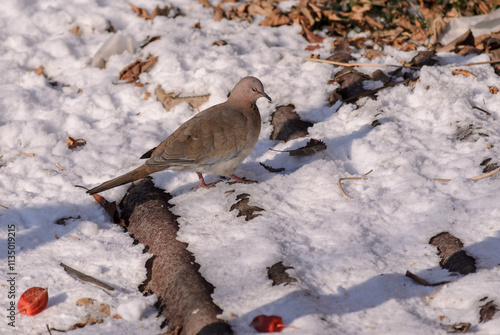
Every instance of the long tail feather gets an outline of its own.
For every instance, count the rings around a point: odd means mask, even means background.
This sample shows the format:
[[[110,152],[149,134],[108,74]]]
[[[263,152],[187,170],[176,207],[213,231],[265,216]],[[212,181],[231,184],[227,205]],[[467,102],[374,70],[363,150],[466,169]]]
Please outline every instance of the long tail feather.
[[[164,167],[160,168],[161,167],[148,167],[143,165],[121,176],[117,177],[87,191],[87,193],[91,194],[99,193],[121,185],[127,184],[128,183],[139,179],[155,172],[160,171],[164,169]]]

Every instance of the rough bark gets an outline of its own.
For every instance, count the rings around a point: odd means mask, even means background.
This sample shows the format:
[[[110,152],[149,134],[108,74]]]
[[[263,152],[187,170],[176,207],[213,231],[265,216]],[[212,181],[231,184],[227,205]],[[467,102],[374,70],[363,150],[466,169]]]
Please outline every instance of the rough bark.
[[[197,265],[193,256],[186,248],[187,244],[177,240],[178,223],[174,214],[168,208],[172,206],[167,202],[172,197],[154,186],[149,176],[133,183],[120,203],[120,207],[129,232],[137,241],[145,245],[148,252],[154,256],[147,263],[150,270],[148,277],[142,286],[143,291],[155,293],[159,298],[159,313],[166,318],[170,330],[181,327],[180,335],[190,335],[194,334],[203,335],[215,334],[219,335],[232,334],[230,326],[222,320],[216,317],[222,310],[212,302],[213,286],[209,283],[199,274]]]

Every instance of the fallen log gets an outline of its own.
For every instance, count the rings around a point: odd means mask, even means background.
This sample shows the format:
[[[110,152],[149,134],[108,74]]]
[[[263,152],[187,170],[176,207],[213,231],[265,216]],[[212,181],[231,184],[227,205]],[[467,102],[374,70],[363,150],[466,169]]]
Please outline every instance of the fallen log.
[[[174,214],[169,210],[171,206],[168,202],[172,196],[155,187],[149,176],[134,182],[120,203],[123,218],[131,235],[140,243],[144,244],[148,252],[154,256],[147,263],[150,270],[146,280],[141,286],[144,292],[152,292],[158,296],[159,313],[165,317],[170,330],[180,329],[179,335],[229,335],[233,333],[229,325],[217,317],[222,311],[211,299],[214,287],[203,278],[198,271],[199,265],[195,263],[195,257],[186,249],[187,244],[177,240],[178,223]]]

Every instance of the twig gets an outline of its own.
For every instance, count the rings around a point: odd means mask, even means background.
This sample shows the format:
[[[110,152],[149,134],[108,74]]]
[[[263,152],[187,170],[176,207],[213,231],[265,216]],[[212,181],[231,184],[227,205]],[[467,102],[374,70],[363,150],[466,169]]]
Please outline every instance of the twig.
[[[91,283],[108,290],[112,291],[115,289],[114,288],[101,281],[83,273],[76,270],[64,264],[65,263],[60,263],[60,264],[70,276],[82,280],[82,281]]]
[[[54,164],[63,171],[67,171],[58,163]]]
[[[485,110],[476,106],[474,106],[471,108],[479,110],[485,113],[490,116],[492,115],[492,114]]]
[[[26,153],[22,152],[18,155],[29,156],[31,156],[32,157],[36,155],[33,153]]]
[[[500,168],[497,169],[492,171],[488,173],[481,175],[469,178],[468,179],[472,180],[476,180],[491,176],[492,175],[497,173],[500,172]],[[449,182],[453,179],[447,179],[437,178],[432,179],[436,181],[447,182]]]
[[[0,204],[0,207],[7,209],[9,209],[9,208]]]
[[[452,281],[443,281],[435,283],[430,283],[426,280],[416,275],[409,271],[407,271],[405,275],[405,276],[410,278],[416,282],[417,283],[424,286],[438,286],[450,283]]]
[[[496,60],[494,61],[489,61],[473,63],[463,64],[456,64],[448,65],[449,67],[462,66],[473,66],[477,65],[492,64],[500,63],[500,60]]]
[[[311,58],[308,58],[305,60],[310,61],[321,62],[336,65],[348,67],[362,66],[383,67],[396,67],[405,68],[416,69],[418,70],[422,68],[420,67],[412,66],[404,64],[402,65],[379,64],[367,63],[349,63],[339,62],[327,60]]]
[[[359,177],[345,177],[343,178],[339,178],[338,184],[341,191],[348,199],[352,199],[352,197],[351,197],[343,190],[342,185],[342,181],[345,180],[359,180],[361,179],[366,180],[369,178]]]
[[[52,335],[51,329],[50,329],[48,324],[46,324],[46,327],[49,334]]]

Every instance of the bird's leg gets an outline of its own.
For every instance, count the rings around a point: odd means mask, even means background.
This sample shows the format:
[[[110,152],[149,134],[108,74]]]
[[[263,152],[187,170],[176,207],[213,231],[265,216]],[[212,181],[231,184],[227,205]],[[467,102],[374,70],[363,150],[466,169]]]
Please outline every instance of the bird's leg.
[[[257,183],[257,181],[256,181],[251,180],[243,179],[233,174],[229,177],[232,178],[234,181],[235,179],[235,182],[248,184],[253,183]]]
[[[212,187],[217,183],[220,181],[217,181],[207,184],[205,182],[202,174],[198,172],[197,173],[197,174],[199,178],[200,184],[193,188],[194,189],[198,189],[196,188],[202,187],[206,189],[208,189]]]

